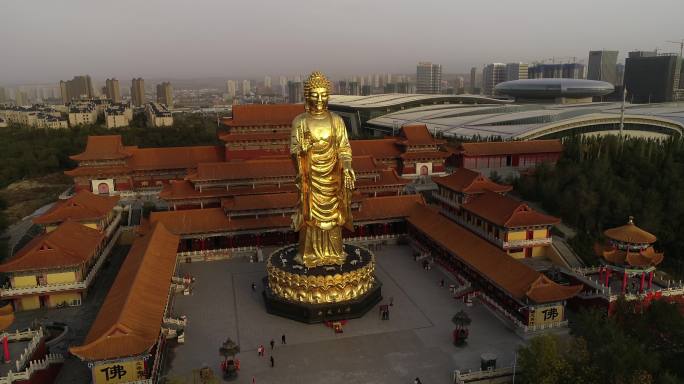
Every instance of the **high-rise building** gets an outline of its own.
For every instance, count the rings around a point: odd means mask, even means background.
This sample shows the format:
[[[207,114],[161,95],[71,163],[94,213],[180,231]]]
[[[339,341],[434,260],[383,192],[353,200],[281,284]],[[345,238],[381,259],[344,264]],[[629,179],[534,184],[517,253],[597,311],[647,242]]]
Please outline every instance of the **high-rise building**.
[[[109,99],[114,103],[119,103],[121,100],[121,95],[119,81],[115,78],[110,79],[106,79],[104,90],[105,95]]]
[[[522,80],[528,78],[528,63],[507,63],[505,69],[506,73],[505,77],[505,81]]]
[[[165,105],[168,108],[173,108],[173,90],[170,82],[162,82],[156,86],[157,103]]]
[[[131,92],[131,96],[132,104],[136,107],[142,107],[146,102],[145,88],[144,83],[144,79],[140,78],[132,78]]]
[[[19,106],[23,106],[28,104],[28,96],[26,92],[19,89],[18,89],[16,90],[15,91],[15,105]]]
[[[81,76],[74,76],[73,80],[60,81],[60,87],[62,99],[64,103],[69,102],[74,99],[91,98],[94,96],[93,84],[89,75],[83,75]]]
[[[338,94],[343,95],[348,95],[348,91],[347,82],[344,80],[342,80],[338,82]]]
[[[477,67],[472,67],[470,71],[470,87],[469,89],[471,94],[473,94],[480,93],[478,92],[480,91],[476,92],[477,86]]]
[[[627,91],[627,96],[628,100],[634,103],[654,103],[684,100],[684,90],[680,88],[680,81],[682,74],[682,58],[677,55],[646,56],[631,55],[626,59],[624,79],[624,85]]]
[[[292,104],[299,103],[303,102],[303,83],[296,81],[288,81],[288,102]]]
[[[441,65],[428,62],[419,62],[417,66],[416,79],[416,92],[424,94],[437,94],[441,93],[441,85],[442,69]]]
[[[562,65],[562,78],[575,79],[584,79],[585,65],[578,63],[566,63]]]
[[[589,56],[587,79],[592,80],[596,80],[608,82],[614,85],[617,83],[616,68],[618,51],[600,50],[602,51],[590,51]]]
[[[657,56],[657,51],[632,51],[628,53],[628,57],[630,58],[645,57],[653,57]]]
[[[458,76],[455,81],[454,86],[454,93],[457,94],[461,94],[465,93],[465,80],[463,76]]]
[[[7,98],[5,89],[2,87],[0,87],[0,103],[5,103]]]
[[[356,81],[352,81],[348,83],[348,94],[351,95],[360,95],[361,87],[360,83]]]
[[[237,84],[235,80],[227,80],[226,83],[226,88],[227,94],[229,98],[235,98],[235,97],[237,93]]]
[[[265,76],[264,79],[264,87],[267,88],[272,88],[272,78],[269,76]]]
[[[283,97],[284,96],[287,94],[287,78],[284,76],[280,76],[279,79],[280,93]]]
[[[622,86],[624,83],[624,79],[625,65],[619,62],[616,66],[616,86]],[[681,82],[681,77],[680,80]]]
[[[483,70],[483,82],[482,86],[484,94],[492,97],[495,93],[495,86],[500,83],[506,81],[506,65],[502,63],[493,63],[485,66]]]
[[[249,80],[243,80],[242,83],[242,89],[241,89],[243,97],[244,96],[248,96],[251,91],[251,81]]]

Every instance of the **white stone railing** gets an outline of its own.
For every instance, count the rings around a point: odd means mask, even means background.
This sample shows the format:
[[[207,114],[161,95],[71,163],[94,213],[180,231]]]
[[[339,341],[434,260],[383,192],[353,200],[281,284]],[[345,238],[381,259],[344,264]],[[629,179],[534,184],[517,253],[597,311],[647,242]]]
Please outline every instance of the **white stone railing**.
[[[175,325],[180,327],[184,327],[187,326],[187,318],[172,318],[168,317],[170,318],[164,318],[163,321],[164,324],[170,324]]]
[[[15,288],[7,286],[0,289],[0,297],[5,297],[29,294],[39,294],[71,290],[86,289],[90,284],[99,270],[115,244],[122,231],[120,226],[111,238],[109,242],[102,252],[84,280],[76,282],[51,284],[25,287],[17,287]]]
[[[562,327],[566,327],[568,325],[568,321],[566,320],[562,320],[564,321],[557,322],[545,323],[541,324],[537,324],[530,326],[524,326],[523,330],[525,333],[530,332],[534,332],[546,330],[556,328]]]
[[[43,329],[41,326],[37,331],[33,331],[33,334],[28,344],[23,351],[20,356],[15,362],[16,370],[19,371],[24,368],[29,358],[32,356],[44,335]]]
[[[453,384],[463,384],[496,378],[499,377],[505,377],[512,376],[515,370],[513,366],[495,369],[463,372],[459,370],[455,370],[453,374]]]
[[[38,360],[30,361],[26,369],[18,373],[14,373],[10,370],[4,377],[0,377],[0,384],[11,384],[17,381],[28,381],[34,372],[46,369],[52,364],[60,363],[64,363],[64,357],[60,354],[47,354],[44,359]]]
[[[582,267],[578,268],[573,268],[573,271],[578,274],[581,275],[585,276],[589,274],[594,274],[599,272],[599,267]]]
[[[189,257],[192,262],[199,261],[222,260],[229,259],[242,254],[255,255],[257,251],[257,247],[251,246],[247,246],[245,247],[224,248],[218,249],[195,251],[185,251],[177,253],[177,260],[180,262],[185,262]]]
[[[529,246],[548,245],[552,245],[552,238],[548,237],[548,238],[531,239],[515,240],[503,241],[503,248],[518,247]]]

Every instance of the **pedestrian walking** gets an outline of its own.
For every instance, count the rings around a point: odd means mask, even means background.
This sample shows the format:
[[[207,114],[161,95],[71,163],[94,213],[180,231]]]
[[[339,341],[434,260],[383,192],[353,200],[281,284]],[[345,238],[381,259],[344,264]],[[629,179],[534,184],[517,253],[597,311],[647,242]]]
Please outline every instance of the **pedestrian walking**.
[[[444,287],[445,286],[445,282],[443,278],[440,280],[440,287]]]
[[[282,344],[286,344],[286,335],[284,334],[282,334],[281,339]]]
[[[255,377],[253,376],[252,380],[252,384],[256,384]]]
[[[270,356],[270,361],[272,369],[274,366],[274,357],[272,356]]]
[[[414,384],[422,384],[421,380],[417,377],[416,377],[414,381]]]
[[[263,345],[259,345],[258,350],[258,355],[261,357],[265,356],[264,355],[264,349]]]
[[[274,348],[275,343],[273,339],[272,340],[271,338],[270,343],[271,350],[275,349]]]
[[[253,281],[251,285],[252,291],[256,291],[256,283],[254,282]]]
[[[389,300],[389,306],[393,306],[393,297],[390,297]]]

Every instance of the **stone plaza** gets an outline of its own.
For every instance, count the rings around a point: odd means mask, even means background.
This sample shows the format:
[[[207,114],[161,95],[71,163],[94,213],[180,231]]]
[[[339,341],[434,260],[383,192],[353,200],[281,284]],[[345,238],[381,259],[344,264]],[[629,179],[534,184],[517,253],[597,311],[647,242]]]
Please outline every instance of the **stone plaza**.
[[[458,283],[439,267],[426,271],[414,260],[410,246],[390,245],[376,251],[376,275],[382,282],[383,305],[392,302],[389,321],[381,320],[377,307],[359,319],[349,320],[341,334],[322,324],[309,325],[267,314],[264,307],[261,281],[265,273],[265,263],[250,263],[245,257],[231,260],[180,264],[178,274],[191,274],[196,279],[191,295],[175,297],[174,315],[188,315],[184,344],[169,347],[164,374],[169,378],[189,379],[195,369],[209,365],[218,376],[221,359],[218,352],[221,343],[229,336],[240,345],[241,351],[237,356],[241,364],[237,383],[299,383],[412,383],[417,376],[425,383],[451,383],[454,370],[479,370],[480,354],[496,353],[499,367],[509,366],[513,363],[516,349],[525,342],[478,300],[470,307],[452,297],[447,286]],[[466,347],[455,347],[452,342],[452,315],[464,308],[472,320]],[[266,348],[265,357],[259,357],[256,350],[260,344]],[[272,338],[276,342],[275,349],[271,352],[269,343]],[[270,367],[269,356],[274,356],[275,367]],[[281,343],[282,334],[286,335],[286,346]],[[445,287],[440,287],[440,279],[445,279]],[[257,283],[257,291],[252,290],[252,282]]]

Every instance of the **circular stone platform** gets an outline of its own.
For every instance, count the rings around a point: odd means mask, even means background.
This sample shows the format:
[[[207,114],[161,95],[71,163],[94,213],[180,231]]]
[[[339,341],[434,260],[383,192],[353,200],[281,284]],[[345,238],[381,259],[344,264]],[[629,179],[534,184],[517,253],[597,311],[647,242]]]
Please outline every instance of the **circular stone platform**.
[[[320,266],[315,268],[307,268],[294,260],[297,252],[297,245],[291,245],[278,249],[269,256],[267,262],[267,276],[264,281],[266,287],[263,293],[267,312],[303,322],[311,323],[360,317],[381,300],[381,284],[374,275],[375,260],[371,250],[345,243],[344,247],[347,257],[343,265]]]

